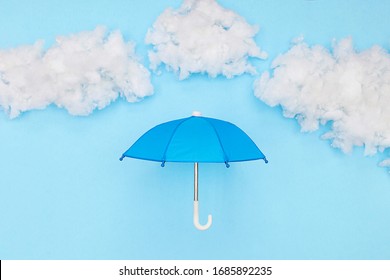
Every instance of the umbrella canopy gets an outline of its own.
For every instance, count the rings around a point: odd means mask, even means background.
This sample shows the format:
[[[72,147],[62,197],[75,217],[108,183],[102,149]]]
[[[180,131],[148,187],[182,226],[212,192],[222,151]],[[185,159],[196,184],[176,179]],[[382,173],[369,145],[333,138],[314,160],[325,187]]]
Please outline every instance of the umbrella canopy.
[[[191,116],[191,117],[175,120],[158,125],[147,132],[141,137],[122,155],[121,160],[126,157],[155,161],[161,162],[163,166],[166,162],[204,162],[225,163],[228,167],[230,162],[244,161],[262,159],[267,161],[265,156],[247,134],[233,124],[228,122],[216,119],[198,116]]]
[[[263,159],[267,164],[268,162],[265,156],[247,134],[233,124],[228,122],[212,118],[202,117],[199,112],[194,112],[192,117],[175,120],[160,124],[151,129],[143,135],[121,156],[120,161],[126,157],[161,162],[161,166],[164,166],[166,162],[194,162],[194,212],[193,221],[196,228],[200,230],[206,230],[211,226],[212,220],[212,216],[208,215],[208,221],[206,225],[199,224],[198,179],[198,162],[225,163],[228,168],[230,162],[245,161]]]

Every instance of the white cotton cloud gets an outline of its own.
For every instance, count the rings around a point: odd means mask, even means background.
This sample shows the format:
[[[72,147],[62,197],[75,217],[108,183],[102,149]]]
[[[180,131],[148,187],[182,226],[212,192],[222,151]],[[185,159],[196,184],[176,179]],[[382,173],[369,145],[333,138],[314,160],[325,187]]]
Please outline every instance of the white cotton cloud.
[[[390,169],[390,159],[385,159],[387,160],[383,160],[383,161],[379,163],[379,166],[384,167],[389,167]]]
[[[12,118],[16,117],[22,112],[35,109],[42,109],[52,104],[65,109],[72,115],[88,115],[95,109],[102,109],[120,96],[124,97],[128,102],[135,102],[152,93],[153,89],[150,79],[150,73],[139,61],[136,56],[134,43],[125,42],[120,32],[116,31],[108,34],[103,27],[99,27],[92,31],[88,31],[68,36],[57,37],[55,45],[45,51],[42,40],[33,45],[25,46],[12,49],[0,50],[0,107]]]
[[[158,17],[152,28],[148,30],[145,43],[153,45],[153,51],[148,52],[152,70],[156,70],[161,63],[165,64],[168,68],[179,73],[179,79],[185,79],[192,73],[206,73],[212,77],[223,75],[229,78],[245,73],[256,73],[255,68],[247,61],[251,57],[265,59],[267,55],[256,44],[253,38],[258,31],[258,27],[249,25],[244,18],[232,11],[222,7],[214,0],[184,0],[182,6],[176,10],[168,8]]]
[[[283,109],[284,116],[290,118],[296,118],[301,126],[302,131],[313,131],[318,129],[320,125],[331,122],[331,129],[322,137],[331,140],[332,146],[339,148],[345,152],[350,152],[354,146],[364,146],[365,155],[372,155],[378,152],[382,152],[390,146],[390,54],[378,45],[360,52],[354,50],[351,37],[335,43],[331,51],[321,46],[309,46],[303,42],[299,42],[288,51],[280,55],[272,63],[273,73],[264,72],[254,85],[255,95],[270,106],[280,105]],[[386,160],[381,163],[382,166],[390,166],[390,160]]]

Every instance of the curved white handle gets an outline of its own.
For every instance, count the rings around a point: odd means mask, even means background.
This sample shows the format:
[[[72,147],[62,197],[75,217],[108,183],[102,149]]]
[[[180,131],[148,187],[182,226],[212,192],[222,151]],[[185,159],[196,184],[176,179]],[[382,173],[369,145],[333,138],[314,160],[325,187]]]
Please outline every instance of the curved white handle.
[[[208,215],[208,220],[206,225],[201,225],[199,222],[199,203],[198,201],[194,201],[194,211],[193,222],[195,227],[199,230],[206,230],[211,226],[212,222],[212,215]]]

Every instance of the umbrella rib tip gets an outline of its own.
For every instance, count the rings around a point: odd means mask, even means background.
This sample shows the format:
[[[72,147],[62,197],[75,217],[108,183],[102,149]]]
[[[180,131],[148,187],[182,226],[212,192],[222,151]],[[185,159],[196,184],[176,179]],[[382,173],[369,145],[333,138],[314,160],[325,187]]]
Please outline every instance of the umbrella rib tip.
[[[119,158],[120,161],[124,161],[123,160],[125,156],[123,155]]]

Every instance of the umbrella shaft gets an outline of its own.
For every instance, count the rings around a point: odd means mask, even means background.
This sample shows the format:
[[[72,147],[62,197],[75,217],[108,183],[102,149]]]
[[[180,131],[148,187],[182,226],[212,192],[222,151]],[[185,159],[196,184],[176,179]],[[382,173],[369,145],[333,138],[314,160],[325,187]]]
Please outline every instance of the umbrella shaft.
[[[196,161],[194,164],[194,201],[198,201],[198,164]]]

